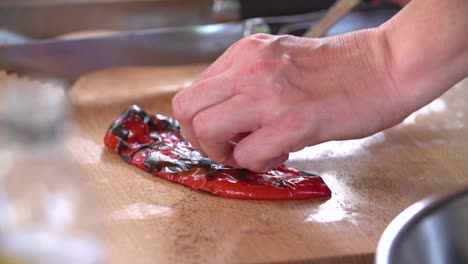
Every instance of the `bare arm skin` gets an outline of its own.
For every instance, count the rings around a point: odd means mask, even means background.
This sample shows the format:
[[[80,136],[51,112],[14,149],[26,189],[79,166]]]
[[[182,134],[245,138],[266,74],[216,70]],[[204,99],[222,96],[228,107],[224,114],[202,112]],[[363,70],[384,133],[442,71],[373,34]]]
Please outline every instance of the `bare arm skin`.
[[[183,133],[194,146],[218,162],[233,166],[246,168],[256,171],[264,171],[272,168],[287,160],[289,153],[326,141],[351,139],[365,137],[398,124],[413,112],[435,99],[468,74],[468,0],[413,0],[397,15],[381,27],[322,39],[308,39],[290,36],[255,35],[242,39],[231,47],[212,65],[208,68],[192,86],[178,93],[172,101],[175,117],[180,121]]]

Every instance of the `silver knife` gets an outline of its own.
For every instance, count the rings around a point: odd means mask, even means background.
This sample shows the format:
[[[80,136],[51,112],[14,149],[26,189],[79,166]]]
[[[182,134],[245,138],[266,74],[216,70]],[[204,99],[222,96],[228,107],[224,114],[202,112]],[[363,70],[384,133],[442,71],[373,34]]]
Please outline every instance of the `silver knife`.
[[[231,23],[182,27],[163,28],[110,34],[105,36],[74,39],[55,39],[43,40],[0,46],[0,69],[22,72],[40,73],[59,76],[69,80],[73,80],[86,73],[99,69],[113,66],[132,65],[171,65],[210,62],[223,53],[232,44],[246,35],[257,32],[268,32],[264,27],[262,31],[263,22],[259,20],[249,20],[243,23]]]
[[[282,31],[278,25],[305,24],[305,29],[321,17],[324,13],[314,13],[305,15],[259,19],[249,19],[241,22],[194,26],[175,27],[133,31],[102,36],[76,39],[58,39],[40,40],[16,44],[0,45],[0,69],[4,69],[22,73],[32,72],[58,76],[71,81],[86,73],[99,69],[110,67],[128,65],[172,65],[211,62],[219,56],[231,45],[245,36],[258,32],[273,33],[277,32],[290,33]],[[377,26],[395,14],[399,10],[390,8],[383,8],[376,10],[367,10],[352,13],[335,25],[326,35],[332,35],[362,28]]]
[[[293,15],[314,12],[327,9],[336,0],[322,0],[318,1],[304,0],[159,0],[73,0],[66,1],[60,0],[0,0],[0,28],[37,39],[51,38],[72,32],[92,30],[102,30],[125,31],[166,27],[211,24],[227,22],[236,22],[251,18]]]

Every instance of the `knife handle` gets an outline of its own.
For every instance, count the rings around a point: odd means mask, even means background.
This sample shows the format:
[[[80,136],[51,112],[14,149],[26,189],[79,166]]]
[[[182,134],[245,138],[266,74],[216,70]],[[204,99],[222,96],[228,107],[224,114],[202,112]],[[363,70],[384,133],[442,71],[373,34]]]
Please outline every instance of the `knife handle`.
[[[332,6],[336,0],[239,0],[241,12],[241,18],[243,19],[259,17],[284,16],[302,14],[321,10],[326,9]]]

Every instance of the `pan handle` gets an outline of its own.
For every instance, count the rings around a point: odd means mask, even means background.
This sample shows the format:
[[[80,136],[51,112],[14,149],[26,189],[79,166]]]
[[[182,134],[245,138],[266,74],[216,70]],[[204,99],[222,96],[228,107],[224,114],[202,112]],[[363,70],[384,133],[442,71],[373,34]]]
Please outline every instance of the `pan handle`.
[[[314,12],[326,9],[332,6],[336,0],[213,0],[213,11],[215,19],[218,22],[237,21],[252,18],[269,17],[286,16],[295,15]]]
[[[240,13],[242,19],[257,17],[284,16],[308,13],[326,9],[332,6],[336,0],[238,0],[240,4]]]

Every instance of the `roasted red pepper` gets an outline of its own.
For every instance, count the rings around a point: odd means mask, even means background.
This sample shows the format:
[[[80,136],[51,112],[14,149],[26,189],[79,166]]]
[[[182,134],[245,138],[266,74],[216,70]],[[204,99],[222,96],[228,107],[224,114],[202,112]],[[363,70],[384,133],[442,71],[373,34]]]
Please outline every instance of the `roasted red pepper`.
[[[243,169],[233,168],[219,164],[208,158],[201,155],[198,151],[194,150],[188,141],[182,136],[177,120],[160,115],[150,116],[137,106],[130,106],[110,127],[106,134],[104,139],[106,146],[119,154],[125,161],[164,179],[185,185],[197,190],[203,190],[221,196],[240,199],[263,199],[276,200],[299,199],[330,196],[331,192],[324,182],[319,176],[283,166],[264,173],[258,173]]]

